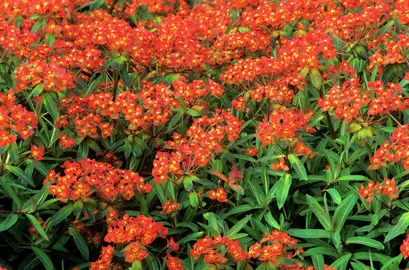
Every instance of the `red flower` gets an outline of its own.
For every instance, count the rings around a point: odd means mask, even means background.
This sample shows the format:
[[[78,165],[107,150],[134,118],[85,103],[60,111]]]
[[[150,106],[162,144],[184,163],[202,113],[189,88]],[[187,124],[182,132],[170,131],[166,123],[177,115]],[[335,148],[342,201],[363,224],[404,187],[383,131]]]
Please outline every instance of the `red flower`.
[[[169,200],[164,204],[162,205],[162,209],[164,209],[160,212],[163,214],[165,214],[167,215],[177,211],[179,207],[179,204],[176,202],[171,201],[173,200]]]
[[[168,247],[174,251],[178,251],[180,247],[179,246],[174,240],[172,236],[171,238],[167,240],[167,247]]]
[[[39,146],[36,146],[32,145],[31,148],[31,155],[36,162],[41,161],[43,159],[44,153],[44,148]]]
[[[225,190],[221,187],[220,187],[216,190],[211,190],[207,192],[208,195],[210,199],[219,201],[220,202],[227,202],[227,196]]]

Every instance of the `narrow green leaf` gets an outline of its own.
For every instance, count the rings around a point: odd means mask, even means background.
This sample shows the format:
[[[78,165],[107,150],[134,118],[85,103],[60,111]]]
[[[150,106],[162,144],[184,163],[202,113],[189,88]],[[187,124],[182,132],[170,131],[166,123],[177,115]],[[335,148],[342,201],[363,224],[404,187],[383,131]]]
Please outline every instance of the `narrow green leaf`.
[[[12,227],[17,221],[18,219],[18,215],[14,214],[8,214],[6,218],[0,223],[0,232],[5,231]]]
[[[35,187],[35,185],[33,179],[28,176],[23,170],[18,167],[10,165],[6,165],[5,168],[9,171],[15,175],[23,182],[27,185],[29,185],[33,187]]]
[[[28,164],[33,164],[34,168],[44,177],[47,177],[48,173],[50,170],[41,162],[35,162],[35,161],[31,159],[27,159],[26,162]]]
[[[280,226],[278,222],[274,218],[271,213],[270,211],[268,212],[264,215],[264,218],[268,224],[277,230],[280,230]]]
[[[327,239],[331,238],[331,234],[328,231],[320,229],[291,229],[287,230],[287,234],[288,233],[294,237],[299,238],[312,239],[316,239],[327,238]]]
[[[78,231],[71,227],[70,226],[69,231],[70,235],[72,235],[76,244],[76,245],[85,259],[88,261],[89,259],[89,251],[88,246],[83,237]]]
[[[337,181],[367,181],[369,180],[368,177],[360,175],[349,175],[345,176],[342,176],[337,179]]]
[[[382,266],[381,270],[384,270],[397,269],[399,264],[402,260],[404,255],[400,254],[399,255],[393,258],[392,258],[382,265]]]
[[[319,270],[324,270],[324,264],[325,266],[324,259],[324,258],[322,254],[317,254],[312,256],[313,266],[314,264],[314,269]]]
[[[340,257],[336,260],[330,265],[332,268],[341,269],[346,269],[346,267],[348,263],[352,256],[351,252]]]
[[[330,188],[332,189],[327,189],[326,192],[330,194],[331,197],[336,204],[340,204],[342,202],[342,198],[341,197],[336,189]]]
[[[288,159],[292,167],[293,168],[294,168],[300,179],[301,180],[308,180],[307,173],[305,168],[301,161],[300,161],[298,157],[293,154],[289,154],[288,157]]]
[[[333,227],[335,231],[340,231],[343,227],[348,216],[354,207],[358,199],[358,195],[354,192],[355,193],[352,193],[340,203],[335,211],[333,218]]]
[[[332,230],[332,226],[330,217],[329,216],[317,201],[315,198],[307,194],[306,197],[307,202],[310,207],[312,211],[318,219],[319,221],[325,229],[326,230],[330,231]]]
[[[48,241],[49,241],[49,239],[46,233],[38,221],[37,218],[30,214],[25,215],[27,216],[33,226],[39,234],[41,236]]]
[[[370,82],[376,81],[375,80],[376,76],[378,72],[378,65],[377,63],[373,69],[372,74],[371,72]]]
[[[0,185],[3,186],[4,192],[12,199],[16,206],[19,211],[21,208],[21,201],[20,199],[13,188],[11,187],[9,183],[6,179],[8,179],[8,177],[1,177],[0,180]]]
[[[313,85],[316,89],[320,89],[321,87],[322,81],[320,73],[317,69],[314,69],[310,71],[310,78]]]
[[[178,241],[178,245],[179,244],[181,245],[190,241],[196,241],[200,238],[199,237],[203,236],[204,232],[200,231],[201,232],[197,232],[190,234],[183,238]]]
[[[346,240],[346,243],[349,244],[355,244],[364,245],[370,247],[379,249],[383,250],[384,248],[383,244],[380,242],[373,239],[368,239],[370,238],[355,236],[357,237],[352,237]]]
[[[195,208],[199,206],[199,199],[197,193],[194,191],[189,194],[189,199],[191,207]]]
[[[400,217],[400,218],[398,222],[388,233],[385,238],[384,242],[387,242],[391,240],[397,236],[404,233],[409,225],[409,212],[404,214]]]
[[[73,209],[73,205],[72,203],[67,205],[62,208],[52,216],[51,217],[52,226],[54,226],[62,222],[63,221],[72,213]]]
[[[48,255],[41,249],[37,247],[33,246],[31,247],[33,251],[37,256],[40,260],[46,269],[47,270],[53,270],[54,268],[54,267],[52,262],[48,256]]]
[[[238,233],[248,222],[251,218],[251,215],[247,215],[244,219],[241,220],[237,223],[231,228],[230,229],[227,233],[227,237],[231,237]]]
[[[54,119],[58,119],[59,114],[58,107],[57,105],[58,101],[57,93],[53,92],[46,92],[42,94],[42,98],[43,104],[48,112]]]
[[[126,65],[124,65],[119,72],[120,77],[127,88],[130,88],[131,86],[131,79],[128,73]]]
[[[288,195],[292,182],[292,178],[290,174],[284,174],[275,184],[275,185],[277,188],[276,192],[277,200],[277,206],[278,206],[280,210],[284,205],[287,199]]]

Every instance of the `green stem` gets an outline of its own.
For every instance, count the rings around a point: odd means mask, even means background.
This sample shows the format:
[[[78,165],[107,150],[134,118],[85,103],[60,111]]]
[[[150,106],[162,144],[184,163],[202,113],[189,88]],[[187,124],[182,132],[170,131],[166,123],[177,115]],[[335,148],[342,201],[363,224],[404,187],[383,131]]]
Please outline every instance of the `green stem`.
[[[112,5],[109,10],[109,12],[112,16],[116,3],[117,4],[119,0],[114,0],[113,4]]]
[[[373,156],[372,148],[371,147],[366,141],[365,143],[365,147],[367,150],[369,157],[369,158]],[[375,170],[373,170],[372,173],[373,181],[376,182],[377,182],[377,175]]]
[[[325,114],[328,125],[329,130],[332,138],[333,139],[335,140],[336,138],[336,134],[334,128],[332,124],[331,118],[328,112],[323,113]]]
[[[5,170],[6,160],[7,151],[3,153],[0,158],[1,165],[0,168],[0,175],[2,175],[3,174]]]
[[[113,95],[113,101],[117,100],[116,99],[118,86],[119,80],[119,73],[120,72],[116,71],[114,73],[114,80]]]

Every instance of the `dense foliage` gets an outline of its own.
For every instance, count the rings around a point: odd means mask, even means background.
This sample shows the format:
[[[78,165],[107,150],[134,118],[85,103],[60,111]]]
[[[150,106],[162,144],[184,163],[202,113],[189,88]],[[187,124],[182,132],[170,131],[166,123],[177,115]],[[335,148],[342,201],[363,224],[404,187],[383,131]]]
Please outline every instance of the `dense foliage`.
[[[0,9],[0,269],[309,269],[403,269],[409,266],[409,239],[405,236],[409,220],[409,0],[207,0],[1,0]]]

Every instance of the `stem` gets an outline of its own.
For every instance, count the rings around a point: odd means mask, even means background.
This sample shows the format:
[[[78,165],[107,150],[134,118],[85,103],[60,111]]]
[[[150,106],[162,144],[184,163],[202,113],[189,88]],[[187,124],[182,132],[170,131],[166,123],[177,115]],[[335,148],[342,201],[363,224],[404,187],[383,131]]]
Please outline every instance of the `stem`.
[[[0,168],[0,175],[2,175],[3,174],[5,170],[6,160],[7,151],[3,153],[0,158],[1,165]]]
[[[333,126],[332,123],[330,116],[328,112],[323,113],[325,114],[328,125],[329,130],[332,138],[333,139],[335,140],[336,138],[336,134]]]
[[[114,1],[112,5],[109,10],[109,13],[112,14],[113,14],[114,8],[116,4],[117,4],[119,0],[114,0]]]
[[[370,145],[366,142],[365,143],[365,148],[366,148],[370,158],[371,157],[373,156],[373,153]],[[373,177],[373,181],[376,182],[377,182],[377,175],[375,169],[373,172],[372,170]]]
[[[119,79],[119,72],[115,71],[117,72],[114,72],[114,80],[113,95],[113,101],[115,102],[117,94],[118,85]]]

